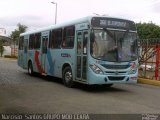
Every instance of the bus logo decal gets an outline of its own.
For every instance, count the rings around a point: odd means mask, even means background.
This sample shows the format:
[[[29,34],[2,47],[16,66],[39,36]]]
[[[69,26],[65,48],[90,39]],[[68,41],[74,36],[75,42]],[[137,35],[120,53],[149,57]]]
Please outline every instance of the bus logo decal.
[[[39,72],[42,73],[44,73],[44,71],[40,63],[39,58],[39,51],[35,51],[35,59],[34,57],[36,66],[37,67]]]
[[[70,58],[72,56],[70,54],[66,53],[62,53],[61,56],[63,57]]]
[[[53,62],[50,50],[48,50],[47,53],[47,57],[49,65],[49,73],[53,75],[54,71],[55,59]]]

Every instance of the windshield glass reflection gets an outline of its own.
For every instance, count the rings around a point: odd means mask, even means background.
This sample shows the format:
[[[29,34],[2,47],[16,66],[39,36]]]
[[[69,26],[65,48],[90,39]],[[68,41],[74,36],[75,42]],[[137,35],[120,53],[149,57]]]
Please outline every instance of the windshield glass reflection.
[[[95,29],[94,32],[94,37],[91,37],[91,54],[94,58],[102,60],[110,61],[115,62],[129,61],[133,61],[137,59],[137,34],[132,32],[126,31],[116,31],[104,29]]]

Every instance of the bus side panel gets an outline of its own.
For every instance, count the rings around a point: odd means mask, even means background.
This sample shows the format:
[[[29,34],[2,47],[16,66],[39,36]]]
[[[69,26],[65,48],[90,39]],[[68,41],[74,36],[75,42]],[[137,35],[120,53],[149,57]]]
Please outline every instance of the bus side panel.
[[[47,74],[53,76],[57,77],[62,78],[62,69],[64,64],[69,64],[72,69],[73,75],[74,78],[75,74],[75,70],[74,72],[75,68],[74,69],[75,65],[75,50],[73,49],[51,49],[47,51]]]
[[[24,39],[24,44],[23,57],[23,65],[24,69],[27,69],[28,67],[28,39]]]
[[[37,72],[35,65],[34,56],[35,56],[34,53],[35,55],[35,50],[29,50],[28,53],[28,58],[27,65],[28,67],[28,62],[31,61],[32,63],[33,71],[36,72]]]
[[[18,65],[23,68],[23,57],[24,53],[23,55],[23,50],[18,50]]]
[[[30,55],[30,59],[32,59],[33,64],[33,68],[34,72],[41,73],[45,72],[44,71],[42,67],[41,59],[41,55],[40,50],[36,50],[32,51],[32,53]]]
[[[45,70],[42,65],[43,65],[41,62],[43,56],[41,54],[40,50],[29,50],[28,53],[28,58],[27,62],[28,60],[27,64],[28,66],[28,62],[31,61],[32,63],[33,71],[41,74],[46,72],[45,71]],[[47,61],[48,60],[46,60],[46,64],[48,64]],[[46,68],[47,67],[48,69],[48,66],[44,67]],[[46,58],[48,57],[45,58],[43,59],[48,59]]]
[[[49,49],[47,50],[46,61],[46,65],[48,66],[44,67],[48,70],[46,70],[48,75],[57,77],[61,77],[60,72],[60,68],[58,67],[60,63],[59,64],[60,60],[60,53],[57,51],[61,51],[57,49]]]

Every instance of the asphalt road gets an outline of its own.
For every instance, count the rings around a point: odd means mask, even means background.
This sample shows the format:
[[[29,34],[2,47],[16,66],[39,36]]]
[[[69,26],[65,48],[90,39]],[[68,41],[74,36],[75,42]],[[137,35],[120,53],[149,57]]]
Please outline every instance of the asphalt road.
[[[111,113],[116,114],[131,114],[136,113],[140,114],[147,113],[160,113],[160,87],[148,85],[140,84],[133,85],[123,84],[114,85],[110,89],[103,86],[90,86],[78,84],[73,88],[68,88],[63,85],[61,80],[56,78],[48,77],[37,76],[33,77],[28,75],[26,71],[17,66],[17,62],[14,60],[5,60],[0,59],[0,113],[86,113],[107,114]]]

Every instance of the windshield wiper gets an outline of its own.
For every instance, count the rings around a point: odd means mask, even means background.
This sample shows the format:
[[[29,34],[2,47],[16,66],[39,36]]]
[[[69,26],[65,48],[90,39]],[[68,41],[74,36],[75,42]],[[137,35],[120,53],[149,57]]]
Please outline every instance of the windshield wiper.
[[[122,38],[123,41],[125,37],[129,32],[129,29],[127,29],[123,35]]]
[[[116,41],[114,36],[110,31],[105,28],[102,29],[107,32],[107,33],[112,39]]]

